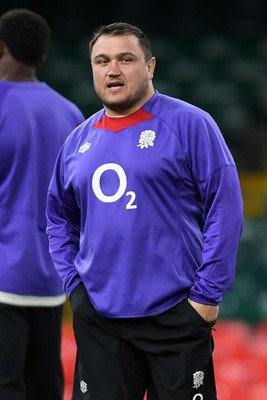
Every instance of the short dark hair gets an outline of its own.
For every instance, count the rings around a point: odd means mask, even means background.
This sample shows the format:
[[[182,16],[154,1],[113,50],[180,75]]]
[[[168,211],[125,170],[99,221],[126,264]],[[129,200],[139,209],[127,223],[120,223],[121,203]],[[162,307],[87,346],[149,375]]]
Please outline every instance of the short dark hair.
[[[137,37],[140,45],[144,53],[147,62],[152,56],[151,46],[148,37],[142,30],[135,26],[128,23],[122,22],[117,22],[107,25],[103,25],[98,27],[93,34],[92,38],[89,43],[89,52],[91,58],[92,49],[96,42],[101,36],[106,35],[114,36],[125,35],[133,35]]]
[[[3,41],[8,48],[12,56],[18,61],[30,66],[37,66],[41,63],[42,59],[46,52],[50,35],[50,27],[44,18],[38,14],[28,9],[13,9],[2,15],[0,19],[0,41]]]

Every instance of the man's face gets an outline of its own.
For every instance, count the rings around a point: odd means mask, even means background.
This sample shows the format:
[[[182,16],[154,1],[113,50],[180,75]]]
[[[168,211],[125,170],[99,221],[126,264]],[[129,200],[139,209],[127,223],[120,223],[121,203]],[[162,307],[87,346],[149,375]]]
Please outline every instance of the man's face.
[[[91,57],[94,85],[97,94],[100,98],[105,107],[108,114],[112,116],[130,114],[138,109],[153,95],[154,91],[152,83],[153,74],[155,66],[155,61],[154,57],[150,60],[146,62],[144,52],[140,46],[137,38],[133,35],[121,35],[117,36],[103,35],[96,42],[92,50]]]

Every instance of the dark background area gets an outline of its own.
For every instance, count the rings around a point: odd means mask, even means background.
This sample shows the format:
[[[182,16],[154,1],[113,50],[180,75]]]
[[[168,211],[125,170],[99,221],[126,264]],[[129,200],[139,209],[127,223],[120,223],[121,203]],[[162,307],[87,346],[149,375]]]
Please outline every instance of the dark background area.
[[[51,26],[52,36],[46,64],[39,76],[58,91],[75,102],[82,110],[87,117],[101,106],[94,93],[91,80],[91,72],[88,57],[88,42],[94,29],[99,25],[121,20],[136,24],[150,36],[154,53],[157,59],[157,66],[154,83],[158,90],[193,103],[205,109],[212,114],[219,125],[234,155],[241,172],[267,170],[266,138],[267,92],[267,73],[266,69],[267,57],[267,0],[236,0],[212,1],[208,0],[166,1],[140,0],[128,1],[116,0],[86,1],[82,0],[70,1],[56,0],[52,1],[14,0],[5,1],[1,0],[0,13],[16,7],[29,8],[42,14]]]
[[[62,38],[79,38],[90,35],[92,31],[97,25],[122,20],[139,25],[143,29],[150,35],[152,34],[165,36],[190,37],[217,33],[225,35],[234,35],[253,36],[266,34],[267,1],[263,0],[223,0],[216,1],[206,0],[189,0],[185,1],[173,0],[164,1],[142,0],[125,1],[119,0],[83,1],[85,0],[67,1],[59,0],[49,1],[27,0],[2,0],[0,7],[1,13],[11,8],[18,7],[26,7],[38,12],[48,19],[53,31],[54,36]]]

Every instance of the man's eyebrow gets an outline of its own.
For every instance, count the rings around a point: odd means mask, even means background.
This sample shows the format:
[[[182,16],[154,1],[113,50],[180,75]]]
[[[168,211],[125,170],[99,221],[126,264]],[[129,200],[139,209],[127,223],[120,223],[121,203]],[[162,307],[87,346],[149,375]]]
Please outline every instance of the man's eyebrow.
[[[95,59],[101,57],[108,57],[106,54],[102,53],[98,54],[93,58]]]
[[[123,53],[119,53],[114,57],[119,58],[121,58],[127,56],[136,57],[134,53],[130,52],[121,52]],[[101,54],[97,54],[94,58],[94,59],[101,58],[110,58],[110,56],[109,55],[104,53],[99,53]]]

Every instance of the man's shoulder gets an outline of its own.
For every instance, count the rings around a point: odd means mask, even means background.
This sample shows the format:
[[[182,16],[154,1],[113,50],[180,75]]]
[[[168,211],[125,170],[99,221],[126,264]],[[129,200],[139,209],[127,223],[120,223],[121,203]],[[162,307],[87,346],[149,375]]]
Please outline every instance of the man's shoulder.
[[[144,107],[146,111],[152,114],[163,123],[168,125],[174,129],[179,126],[189,127],[192,123],[196,124],[200,123],[204,121],[210,121],[212,118],[206,111],[197,106],[186,101],[185,100],[156,92],[154,96],[150,100]]]
[[[196,105],[189,102],[183,99],[160,93],[156,93],[155,99],[153,107],[155,107],[158,111],[158,113],[163,113],[167,112],[172,113],[179,113],[183,112],[196,115],[203,116],[207,114],[207,112]]]

